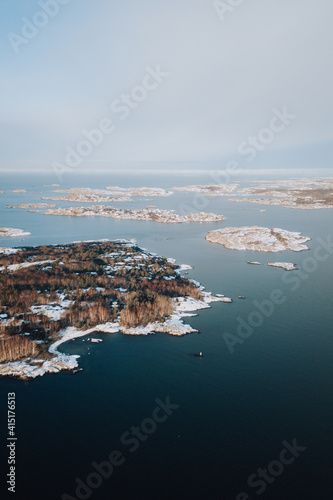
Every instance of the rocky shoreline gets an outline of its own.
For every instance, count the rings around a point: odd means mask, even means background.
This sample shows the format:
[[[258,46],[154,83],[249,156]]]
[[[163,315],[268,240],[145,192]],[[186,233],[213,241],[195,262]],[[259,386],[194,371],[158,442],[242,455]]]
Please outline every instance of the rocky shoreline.
[[[170,269],[175,274],[170,276],[161,276],[159,286],[163,289],[188,283],[195,291],[199,298],[188,296],[177,296],[172,299],[173,306],[171,312],[160,321],[152,321],[147,324],[132,327],[124,325],[121,309],[116,314],[113,321],[106,321],[87,328],[79,328],[75,326],[68,326],[61,329],[51,341],[42,340],[38,341],[33,338],[30,333],[23,333],[26,337],[22,337],[31,343],[45,345],[45,349],[35,354],[10,361],[2,362],[0,366],[0,376],[11,376],[25,380],[32,379],[48,373],[58,373],[62,371],[72,372],[78,368],[79,355],[68,355],[59,351],[59,346],[68,341],[94,334],[117,333],[128,335],[145,335],[157,333],[163,333],[176,336],[181,336],[198,331],[183,321],[186,317],[196,316],[198,310],[209,308],[212,302],[228,302],[232,300],[221,295],[214,296],[209,292],[204,291],[204,287],[193,280],[186,280],[179,275],[186,269],[192,269],[187,265],[175,266],[173,259],[166,259],[155,256],[146,250],[137,248],[134,241],[122,241],[118,243],[111,242],[119,250],[101,255],[105,259],[110,259],[114,264],[105,267],[108,279],[118,275],[123,277],[123,270],[131,274],[132,270],[144,266],[148,269],[155,266],[154,273],[159,273],[156,263],[161,262],[161,271]],[[66,293],[57,293],[57,301],[43,303],[39,300],[39,305],[30,306],[30,313],[25,307],[25,316],[30,315],[35,323],[41,316],[44,325],[47,317],[50,325],[61,322],[63,317],[67,314],[74,303],[71,298],[66,297]],[[1,277],[11,279],[13,273],[30,273],[31,267],[38,268],[39,273],[50,270],[54,266],[63,265],[64,253],[57,255],[57,248],[63,252],[68,246],[68,251],[72,253],[71,246],[79,243],[73,244],[50,246],[54,259],[27,261],[1,266]],[[6,328],[15,328],[15,324],[25,327],[21,320],[17,320],[13,317],[7,318],[6,307],[0,317],[0,325],[4,333],[0,337],[0,345],[3,349],[11,338],[6,333]],[[3,254],[8,263],[12,259],[20,260],[27,259],[24,254],[26,249],[8,249]],[[112,303],[111,308],[119,308],[119,301],[127,301],[131,294],[128,290],[120,287],[116,289],[119,299]],[[81,292],[88,293],[87,299],[95,294],[105,294],[105,289],[96,287],[96,291],[86,289]],[[85,251],[91,251],[99,243],[91,242]],[[107,245],[109,240],[103,240],[102,244]],[[42,255],[37,252],[38,258],[42,259]]]
[[[254,226],[245,226],[241,227],[229,227],[208,232],[206,236],[206,240],[212,243],[216,243],[224,246],[225,248],[233,250],[250,250],[268,252],[278,252],[288,250],[297,252],[299,251],[308,250],[308,247],[304,244],[312,238],[302,236],[301,232],[292,232],[279,228],[269,228]]]
[[[27,232],[21,229],[11,228],[7,228],[4,227],[0,228],[0,236],[13,237],[19,237],[29,235],[32,233],[28,232]]]
[[[297,266],[295,264],[286,262],[275,262],[271,263],[267,263],[268,266],[281,268],[287,271],[290,271],[297,270]]]
[[[204,222],[215,222],[227,219],[222,215],[202,212],[185,215],[176,214],[173,210],[169,210],[153,208],[135,209],[122,209],[101,205],[93,205],[95,206],[83,207],[75,207],[51,209],[44,211],[45,215],[82,217],[87,216],[97,216],[123,220],[139,220],[152,221],[162,223],[175,223]]]

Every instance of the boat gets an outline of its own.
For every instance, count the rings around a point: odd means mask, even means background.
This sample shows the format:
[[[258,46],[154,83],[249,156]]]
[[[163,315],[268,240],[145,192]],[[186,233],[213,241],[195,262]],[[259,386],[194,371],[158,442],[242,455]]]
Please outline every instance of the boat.
[[[203,353],[201,352],[197,354],[189,354],[189,356],[196,357],[203,357]]]
[[[243,296],[238,296],[239,299],[245,299],[245,297]]]

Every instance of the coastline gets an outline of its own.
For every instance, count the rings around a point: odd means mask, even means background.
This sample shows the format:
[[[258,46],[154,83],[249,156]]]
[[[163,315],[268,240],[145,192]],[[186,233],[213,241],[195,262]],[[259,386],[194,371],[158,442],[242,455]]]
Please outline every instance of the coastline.
[[[31,234],[30,232],[25,231],[21,229],[4,227],[1,227],[0,230],[0,236],[13,237],[18,237],[27,236]]]
[[[310,249],[305,243],[311,240],[311,237],[303,236],[301,232],[294,232],[279,228],[271,228],[255,226],[241,226],[239,227],[227,227],[210,231],[206,234],[206,240],[212,243],[221,245],[230,250],[249,250],[267,252],[279,252],[289,250],[298,252]]]
[[[212,302],[228,302],[232,300],[225,297],[221,293],[214,297],[211,292],[204,291],[205,287],[195,280],[190,280],[201,292],[203,296],[203,300],[198,300],[188,296],[174,298],[175,308],[169,317],[163,322],[153,322],[149,323],[145,326],[139,326],[132,328],[127,328],[120,325],[118,317],[116,322],[107,322],[84,330],[71,326],[59,331],[57,340],[48,346],[48,353],[54,356],[52,359],[42,359],[40,355],[38,359],[28,358],[20,360],[6,362],[0,364],[0,376],[9,376],[24,380],[32,379],[50,373],[58,373],[61,371],[67,371],[71,372],[79,367],[78,359],[81,357],[76,354],[70,355],[63,353],[58,350],[59,346],[69,341],[95,333],[120,333],[126,335],[148,335],[158,333],[163,333],[175,336],[183,336],[190,333],[195,333],[199,331],[193,328],[188,324],[184,322],[183,318],[196,316],[199,310],[210,308]],[[180,264],[175,271],[178,274],[185,270],[192,269],[192,266],[185,264]],[[120,241],[126,245],[131,246],[136,245],[135,240],[106,240],[104,239],[100,241]],[[138,247],[140,251],[152,256],[156,256],[156,254],[140,247]],[[11,253],[17,250],[8,248],[6,253]],[[174,263],[176,261],[170,258],[169,261]]]

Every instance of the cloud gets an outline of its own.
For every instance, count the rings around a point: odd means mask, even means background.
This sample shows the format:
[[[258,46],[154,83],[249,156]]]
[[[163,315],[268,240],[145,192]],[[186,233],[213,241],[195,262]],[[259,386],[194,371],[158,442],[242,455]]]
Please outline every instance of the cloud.
[[[332,44],[333,33],[331,27],[333,4],[327,0],[295,0],[291,2],[243,2],[221,21],[210,1],[192,0],[163,0],[159,2],[126,0],[119,2],[102,0],[96,4],[71,2],[16,55],[8,49],[3,62],[8,71],[1,84],[1,91],[5,99],[0,127],[1,134],[4,139],[3,157],[11,161],[33,158],[49,162],[62,159],[67,145],[75,146],[83,129],[92,129],[102,117],[113,116],[110,107],[112,102],[141,82],[147,65],[159,65],[171,75],[126,120],[118,123],[115,133],[94,152],[92,160],[133,162],[138,161],[218,161],[237,152],[238,145],[267,125],[272,115],[273,108],[286,106],[296,117],[294,123],[268,146],[269,151],[320,144],[332,140],[331,130],[333,74],[328,47]],[[7,2],[6,29],[20,30],[20,16],[32,17],[36,3],[30,2],[21,6],[15,18],[15,6]]]

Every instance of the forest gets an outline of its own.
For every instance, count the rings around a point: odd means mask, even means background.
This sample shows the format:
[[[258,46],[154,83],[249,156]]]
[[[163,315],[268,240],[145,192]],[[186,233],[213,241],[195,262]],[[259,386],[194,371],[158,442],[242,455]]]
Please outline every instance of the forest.
[[[177,271],[177,266],[165,258],[154,256],[142,250],[133,243],[104,241],[100,242],[83,242],[60,245],[18,248],[16,253],[0,255],[0,281],[1,285],[0,308],[0,362],[11,361],[28,357],[34,357],[47,352],[48,345],[57,339],[59,331],[69,326],[73,326],[80,329],[88,329],[104,323],[118,321],[120,326],[129,327],[144,326],[153,321],[164,322],[172,313],[175,306],[174,298],[190,296],[196,299],[201,299],[201,291],[186,278],[181,277]]]

